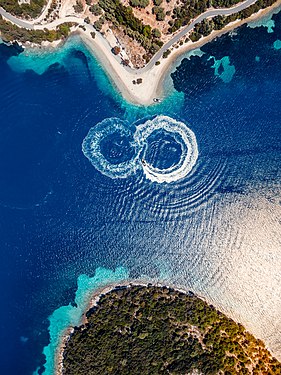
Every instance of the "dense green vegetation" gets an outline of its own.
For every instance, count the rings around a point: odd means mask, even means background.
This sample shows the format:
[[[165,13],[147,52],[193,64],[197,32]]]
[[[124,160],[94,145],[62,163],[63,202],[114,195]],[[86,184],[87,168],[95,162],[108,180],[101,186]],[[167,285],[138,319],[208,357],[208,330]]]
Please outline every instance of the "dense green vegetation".
[[[172,17],[173,19],[169,21],[170,29],[169,27],[169,32],[172,33],[174,32],[183,26],[189,24],[191,20],[195,18],[207,10],[210,4],[209,0],[191,0],[190,2],[188,1],[184,1],[183,5],[178,6],[173,9],[173,15]],[[213,0],[212,4],[214,6],[213,2],[216,3]]]
[[[46,30],[48,29],[40,30],[28,30],[24,28],[21,28],[6,21],[0,16],[0,34],[2,39],[7,42],[13,41],[15,40],[23,43],[28,41],[39,44],[44,41],[52,42],[56,40],[63,39],[69,35],[70,31],[71,23],[65,23],[60,25],[54,30]]]
[[[156,29],[152,29],[152,35],[156,38],[160,38],[161,37],[161,33],[159,29],[155,28]]]
[[[160,6],[163,2],[163,0],[153,0],[153,4],[156,6]]]
[[[92,4],[89,9],[94,15],[99,17],[94,23],[95,28],[100,32],[106,20],[110,23],[113,29],[122,29],[124,33],[144,47],[145,51],[143,58],[148,62],[153,55],[162,47],[161,32],[157,29],[152,29],[150,25],[146,25],[138,18],[133,13],[132,7],[123,5],[119,0],[98,0],[98,4]],[[45,40],[52,42],[52,41],[66,37],[70,31],[70,24],[65,24],[61,25],[55,30],[29,30],[15,26],[10,23],[5,21],[0,16],[0,32],[4,40],[8,41],[17,40],[21,42],[29,41],[36,43],[40,43]],[[205,11],[212,5],[214,7],[227,7],[235,5],[241,0],[184,0],[183,4],[176,6],[173,10],[172,18],[169,22],[169,27],[168,32],[173,33],[181,27],[188,24],[191,20]],[[214,30],[219,30],[223,28],[228,24],[238,19],[244,19],[249,17],[260,10],[270,6],[276,2],[276,0],[257,0],[256,3],[241,11],[228,16],[218,16],[211,19],[206,19],[195,26],[189,37],[194,42],[198,40],[203,36],[207,36]],[[30,4],[19,5],[17,0],[0,0],[0,5],[12,14],[23,17],[35,17],[39,15],[46,0],[31,0]],[[152,12],[158,21],[163,21],[166,15],[164,8],[160,6],[164,0],[153,0]],[[130,0],[130,5],[138,7],[146,7],[150,0]],[[83,5],[81,0],[77,0],[75,10],[80,13],[83,9]],[[167,57],[171,51],[170,50],[163,52],[163,57]],[[87,0],[87,4],[91,4],[92,0]],[[88,24],[91,20],[87,18],[85,20]]]
[[[242,1],[240,0],[196,0],[186,1],[184,0],[183,5],[178,6],[173,9],[173,13],[172,20],[169,21],[169,32],[172,33],[184,26],[189,24],[191,20],[197,17],[204,12],[211,6],[215,8],[228,8],[235,5]],[[275,2],[274,0],[259,0],[258,2],[246,9],[247,12],[244,11],[228,16],[233,20],[240,18],[239,15],[248,13],[250,15],[262,8],[265,8]],[[251,11],[252,7],[256,11]],[[232,22],[228,21],[227,23]]]
[[[144,8],[148,6],[149,4],[149,0],[130,0],[130,5],[134,7]]]
[[[123,374],[121,375],[145,374],[187,374],[197,369],[201,374],[281,374],[281,365],[265,348],[263,343],[256,339],[241,326],[219,312],[214,308],[192,294],[187,295],[181,292],[165,287],[155,287],[151,285],[146,287],[142,286],[133,286],[129,288],[117,288],[109,293],[102,296],[97,306],[87,312],[87,323],[83,326],[75,329],[66,345],[63,363],[64,368],[63,374],[68,375]]]
[[[103,16],[101,17],[97,20],[94,23],[94,27],[97,29],[95,30],[101,31],[103,24],[104,26],[105,21],[105,17]]]
[[[165,19],[165,15],[164,8],[163,8],[159,6],[154,6],[152,9],[152,13],[156,15],[156,20],[159,21],[163,21]]]
[[[217,16],[211,19],[206,19],[196,25],[195,26],[193,31],[190,36],[191,41],[198,41],[202,36],[206,36],[210,34],[214,30],[220,30],[225,27],[229,23],[239,19],[243,20],[249,17],[253,14],[258,12],[260,10],[268,7],[274,4],[277,0],[258,0],[256,3],[241,11],[231,15],[227,16]]]
[[[114,25],[112,26],[118,28],[122,27],[124,33],[131,37],[133,39],[138,41],[145,49],[147,54],[145,57],[148,60],[154,53],[158,51],[163,44],[163,42],[156,37],[153,33],[150,25],[146,25],[139,19],[134,16],[132,8],[127,6],[122,5],[119,0],[99,0],[98,4],[104,11],[104,17]]]
[[[228,8],[235,5],[236,4],[237,4],[242,1],[240,0],[211,0],[211,3],[212,7],[217,8]]]
[[[31,0],[29,4],[23,4],[19,5],[18,0],[0,0],[0,7],[4,7],[3,8],[10,13],[19,17],[26,18],[35,18],[39,16],[41,14],[43,6],[46,4],[46,0]]]
[[[94,4],[88,9],[96,16],[98,16],[102,14],[103,12],[102,13],[102,9],[98,4]]]

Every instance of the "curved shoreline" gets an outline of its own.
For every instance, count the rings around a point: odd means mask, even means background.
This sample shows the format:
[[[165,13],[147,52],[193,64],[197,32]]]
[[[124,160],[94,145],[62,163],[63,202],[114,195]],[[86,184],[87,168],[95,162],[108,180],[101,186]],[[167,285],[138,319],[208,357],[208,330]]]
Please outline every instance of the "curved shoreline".
[[[100,46],[100,42],[97,37],[93,40],[87,33],[78,31],[79,34],[84,44],[97,59],[101,64],[105,72],[114,86],[124,99],[133,104],[143,106],[153,105],[153,98],[158,97],[165,98],[164,83],[167,75],[175,69],[185,57],[185,54],[199,48],[222,35],[232,31],[241,26],[261,19],[281,6],[281,0],[279,0],[270,7],[259,11],[247,19],[234,21],[221,30],[214,31],[209,35],[196,42],[189,42],[172,51],[170,55],[165,59],[161,58],[161,65],[155,65],[141,74],[138,70],[132,71],[125,70],[115,59],[109,58],[105,46]],[[142,85],[136,85],[132,84],[132,80],[136,80],[138,78],[142,78]],[[103,40],[102,44],[107,41]]]
[[[166,288],[175,290],[177,292],[183,293],[186,295],[195,296],[203,301],[209,305],[211,304],[205,298],[194,293],[192,291],[171,285],[164,284],[160,282],[154,282],[146,281],[139,279],[141,280],[131,280],[120,282],[110,283],[105,286],[96,289],[87,304],[78,327],[85,325],[88,321],[86,315],[88,311],[95,307],[101,298],[105,295],[110,293],[115,290],[126,288],[130,288],[136,286],[142,286],[147,287],[151,286],[161,288]],[[63,375],[63,363],[64,353],[67,343],[71,336],[74,331],[74,327],[68,327],[66,331],[62,333],[61,339],[56,351],[55,360],[54,375]],[[264,347],[269,351],[272,356],[274,356],[269,347],[264,343]],[[238,321],[223,312],[221,312],[232,319],[235,323],[240,324]],[[245,326],[245,330],[250,333],[250,332]]]
[[[133,69],[122,65],[120,57],[112,54],[111,47],[106,39],[90,25],[84,23],[84,20],[78,17],[64,17],[67,19],[59,19],[47,25],[36,25],[20,20],[17,21],[26,25],[24,27],[35,29],[41,29],[45,27],[51,28],[55,27],[63,22],[70,21],[74,22],[85,27],[85,31],[76,28],[74,33],[79,34],[83,43],[96,58],[100,63],[113,85],[126,101],[136,105],[145,106],[154,104],[153,99],[159,97],[164,98],[165,94],[163,88],[163,83],[168,72],[172,71],[175,60],[181,57],[177,64],[185,57],[184,54],[202,46],[214,39],[243,25],[264,17],[281,6],[281,0],[277,0],[273,5],[265,9],[262,9],[248,18],[243,20],[237,20],[225,26],[222,30],[214,31],[209,35],[196,42],[189,41],[178,48],[174,48],[166,59],[162,57],[163,51],[167,49],[186,35],[192,29],[194,25],[206,18],[214,17],[215,14],[232,14],[246,8],[256,1],[250,0],[250,1],[240,3],[234,7],[225,9],[209,10],[202,14],[190,23],[191,24],[184,28],[162,47],[144,68],[138,69]],[[0,14],[7,17],[7,13],[0,7]],[[9,15],[10,21],[15,22],[17,19],[13,16]],[[139,77],[141,80],[141,84],[134,83]],[[96,35],[93,40],[91,34],[94,30]],[[160,62],[160,65],[155,65],[156,60]]]
[[[149,282],[145,282],[142,280],[134,280],[136,281],[130,280],[132,281],[117,282],[113,283],[109,283],[105,286],[96,289],[93,293],[87,304],[84,312],[82,316],[80,321],[79,326],[83,325],[87,323],[86,313],[92,308],[96,306],[98,302],[103,295],[111,292],[119,287],[124,288],[122,287],[128,288],[132,286],[146,286],[150,284]],[[55,360],[54,375],[63,375],[63,354],[67,343],[71,335],[74,330],[74,327],[68,327],[61,335],[60,343],[56,349]],[[152,285],[159,286],[165,286],[162,284],[158,283]],[[180,291],[186,293],[188,292],[178,289]]]
[[[122,282],[110,283],[105,286],[96,289],[90,299],[86,306],[85,310],[80,321],[79,326],[81,326],[87,323],[87,319],[86,314],[89,310],[96,306],[98,302],[102,296],[111,292],[119,288],[129,288],[133,286],[146,286],[152,285],[158,287],[162,287],[171,288],[179,292],[186,294],[193,293],[193,292],[167,285],[159,282],[155,283],[150,282],[146,282],[140,279],[141,280],[136,280],[126,281]],[[55,356],[55,362],[54,375],[63,375],[63,356],[66,345],[72,334],[74,330],[74,327],[68,327],[66,331],[63,332],[60,341],[60,343],[57,348]],[[203,297],[195,295],[199,298],[206,302],[207,302]]]

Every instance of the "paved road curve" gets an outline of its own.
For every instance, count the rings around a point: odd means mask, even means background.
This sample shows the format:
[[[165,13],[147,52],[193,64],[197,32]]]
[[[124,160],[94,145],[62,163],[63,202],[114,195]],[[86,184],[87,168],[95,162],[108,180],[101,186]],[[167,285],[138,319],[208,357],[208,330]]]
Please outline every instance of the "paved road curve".
[[[162,56],[165,51],[171,47],[174,43],[178,42],[181,38],[192,30],[197,23],[199,23],[205,19],[221,15],[227,16],[238,12],[248,7],[256,2],[258,0],[247,0],[241,3],[240,3],[235,6],[230,8],[214,9],[208,10],[200,15],[178,33],[169,41],[156,53],[145,67],[138,69],[138,73],[144,73],[151,69],[155,64]],[[52,29],[61,24],[67,22],[74,22],[78,24],[83,25],[87,28],[96,32],[97,32],[92,25],[89,25],[85,23],[83,18],[74,17],[74,16],[69,17],[65,17],[46,24],[40,25],[36,25],[32,22],[25,21],[18,18],[5,11],[4,9],[0,7],[0,15],[1,15],[16,25],[28,29]],[[129,67],[124,67],[126,70],[131,72],[136,70]]]
[[[20,27],[28,29],[34,29],[34,25],[31,23],[27,21],[22,20],[14,16],[7,12],[2,8],[0,6],[0,15],[1,15],[6,19],[10,21],[14,24]]]
[[[178,33],[169,41],[158,51],[144,68],[139,69],[139,72],[144,72],[150,69],[155,63],[157,61],[161,58],[164,52],[171,47],[174,43],[178,42],[181,38],[192,30],[196,24],[202,21],[207,18],[214,17],[219,15],[226,16],[236,13],[248,7],[256,2],[258,0],[247,0],[235,6],[230,8],[219,9],[215,9],[209,10],[203,13],[195,19],[188,25],[185,27]]]

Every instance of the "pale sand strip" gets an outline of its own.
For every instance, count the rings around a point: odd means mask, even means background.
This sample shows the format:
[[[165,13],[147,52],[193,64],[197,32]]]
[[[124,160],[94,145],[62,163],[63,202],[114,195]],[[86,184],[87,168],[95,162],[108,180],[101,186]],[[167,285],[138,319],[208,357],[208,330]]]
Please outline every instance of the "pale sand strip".
[[[107,74],[117,89],[127,101],[139,105],[149,105],[153,104],[153,97],[164,97],[163,86],[164,78],[172,68],[172,63],[176,60],[178,64],[181,59],[176,59],[179,57],[184,58],[184,53],[191,51],[207,43],[213,39],[242,25],[258,19],[273,11],[281,5],[281,0],[279,0],[270,7],[260,11],[245,20],[238,20],[226,26],[223,30],[217,31],[213,31],[209,36],[205,37],[194,43],[190,41],[184,44],[178,48],[174,48],[168,58],[164,59],[162,57],[159,59],[160,65],[154,65],[150,68],[146,67],[140,70],[128,68],[121,65],[120,57],[112,54],[110,46],[108,42],[100,33],[96,32],[95,40],[91,37],[91,32],[95,31],[92,25],[86,24],[82,18],[71,16],[58,19],[48,24],[40,25],[35,25],[26,21],[20,20],[6,12],[0,7],[0,14],[9,21],[19,26],[37,30],[46,28],[53,29],[57,26],[65,22],[72,22],[78,25],[83,25],[85,31],[80,29],[76,26],[72,29],[80,34],[82,39],[91,52],[96,56],[104,68]],[[142,80],[142,84],[133,84],[133,81],[139,78]],[[182,39],[186,39],[186,33]]]
[[[138,72],[138,70],[126,69],[112,53],[108,43],[98,32],[94,40],[90,34],[90,30],[82,31],[78,31],[84,43],[88,48],[100,62],[108,76],[117,90],[127,101],[137,105],[149,105],[153,104],[153,98],[158,97],[163,98],[165,94],[163,91],[163,84],[165,76],[174,68],[172,64],[177,60],[177,65],[184,58],[184,54],[200,47],[214,39],[237,28],[242,25],[264,17],[278,8],[281,4],[281,0],[279,0],[269,8],[261,10],[245,20],[238,20],[227,25],[224,29],[217,31],[213,31],[209,36],[205,37],[194,43],[190,41],[184,44],[178,48],[174,48],[168,58],[164,59],[159,59],[160,65],[155,65],[149,70],[145,72]],[[142,84],[133,84],[133,80],[138,78],[142,78]]]

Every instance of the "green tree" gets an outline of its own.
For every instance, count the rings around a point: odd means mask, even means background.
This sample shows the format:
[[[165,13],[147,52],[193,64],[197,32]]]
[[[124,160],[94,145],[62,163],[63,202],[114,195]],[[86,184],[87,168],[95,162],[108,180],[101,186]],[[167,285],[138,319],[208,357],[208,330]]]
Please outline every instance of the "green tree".
[[[148,6],[149,4],[149,0],[130,0],[130,5],[134,7],[144,8]]]
[[[156,28],[152,30],[152,36],[155,38],[160,38],[161,37],[161,33],[159,29]]]
[[[152,9],[152,13],[156,15],[156,20],[159,21],[163,21],[165,19],[165,15],[164,8],[158,6],[154,6]]]
[[[80,0],[76,0],[78,1],[76,3],[73,7],[76,13],[79,13],[83,12],[83,8],[84,10],[82,2]]]
[[[103,12],[101,7],[97,4],[93,4],[89,9],[95,16],[98,16],[102,14]]]

